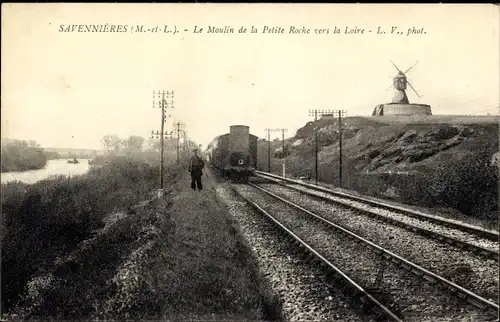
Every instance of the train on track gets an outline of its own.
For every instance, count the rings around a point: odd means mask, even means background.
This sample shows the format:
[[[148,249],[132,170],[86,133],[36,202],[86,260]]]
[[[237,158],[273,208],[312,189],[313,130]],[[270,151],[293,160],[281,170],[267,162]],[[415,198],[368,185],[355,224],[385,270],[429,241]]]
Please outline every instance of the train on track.
[[[250,134],[248,126],[242,125],[231,125],[229,133],[223,134],[216,137],[209,143],[205,152],[208,161],[214,168],[218,169],[223,177],[238,182],[247,182],[249,178],[255,174],[257,159],[257,136]]]

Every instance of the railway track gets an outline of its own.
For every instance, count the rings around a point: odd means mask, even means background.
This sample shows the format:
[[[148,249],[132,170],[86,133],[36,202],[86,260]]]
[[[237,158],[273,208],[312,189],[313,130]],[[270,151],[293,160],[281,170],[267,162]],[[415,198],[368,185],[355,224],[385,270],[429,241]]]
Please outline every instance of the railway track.
[[[348,284],[363,298],[365,303],[369,303],[390,320],[400,321],[414,319],[423,315],[434,318],[433,314],[441,314],[454,320],[464,314],[446,292],[439,291],[434,287],[427,289],[420,286],[421,277],[431,284],[435,284],[468,301],[469,309],[474,316],[480,316],[485,310],[492,319],[498,315],[498,305],[424,268],[419,266],[360,236],[292,202],[250,183],[246,186],[233,187],[233,190],[257,210],[268,218],[282,231],[296,241],[296,243]],[[369,291],[361,285],[372,285],[368,277],[375,278],[379,286],[383,279],[387,285],[382,288],[375,287],[375,293]],[[352,259],[352,254],[356,254],[356,258],[362,258],[362,263],[353,264]],[[346,254],[345,247],[352,247],[352,251],[347,251],[351,256],[341,256],[337,254]],[[408,278],[411,272],[419,281],[415,285],[414,279]],[[386,298],[385,302],[378,297]],[[332,235],[332,230],[338,233]],[[383,278],[384,274],[390,278]],[[253,199],[259,199],[256,203]],[[335,261],[340,262],[336,266]],[[372,294],[383,294],[378,296]]]
[[[466,249],[484,257],[489,258],[498,262],[499,258],[499,236],[498,232],[488,230],[478,227],[452,221],[409,209],[339,192],[271,174],[258,171],[257,176],[288,188],[321,200],[350,209],[384,222],[407,229],[418,234],[444,242],[462,249]]]

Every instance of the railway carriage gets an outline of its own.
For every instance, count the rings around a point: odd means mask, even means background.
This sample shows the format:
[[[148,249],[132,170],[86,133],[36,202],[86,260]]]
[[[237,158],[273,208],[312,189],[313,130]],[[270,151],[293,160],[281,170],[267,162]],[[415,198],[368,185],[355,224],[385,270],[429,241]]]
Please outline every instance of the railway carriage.
[[[224,177],[230,178],[234,181],[242,181],[246,182],[250,176],[254,175],[257,159],[257,137],[249,133],[249,127],[244,125],[232,125],[228,133],[215,137],[208,145],[206,150],[208,161],[212,166],[219,170]]]

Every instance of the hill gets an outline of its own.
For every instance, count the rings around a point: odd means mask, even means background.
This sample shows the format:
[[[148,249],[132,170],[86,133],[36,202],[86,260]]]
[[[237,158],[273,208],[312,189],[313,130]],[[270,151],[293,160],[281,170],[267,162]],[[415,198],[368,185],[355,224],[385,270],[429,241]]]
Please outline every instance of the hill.
[[[498,168],[492,164],[493,155],[499,151],[499,134],[498,117],[488,116],[422,116],[406,117],[382,116],[380,117],[349,117],[342,120],[343,181],[341,187],[376,197],[382,197],[413,205],[451,208],[471,216],[496,219],[498,207]],[[339,184],[339,128],[338,120],[324,118],[307,124],[296,132],[295,136],[285,140],[286,174],[294,177],[307,176],[315,177],[315,152],[314,130],[318,129],[318,178],[319,182]],[[259,143],[259,153],[258,168],[268,171],[268,142],[262,139]],[[281,173],[281,160],[273,157],[271,172]],[[277,149],[281,150],[281,141],[272,143],[272,151],[278,157]]]

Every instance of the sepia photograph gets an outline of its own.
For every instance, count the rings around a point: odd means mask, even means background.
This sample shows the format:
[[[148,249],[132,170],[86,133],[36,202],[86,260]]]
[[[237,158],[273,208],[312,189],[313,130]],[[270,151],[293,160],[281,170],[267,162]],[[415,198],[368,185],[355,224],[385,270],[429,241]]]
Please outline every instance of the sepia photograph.
[[[77,3],[2,3],[1,102],[1,321],[34,320],[318,321],[440,321],[453,322],[499,321],[499,233],[500,9],[496,4],[423,4]]]

